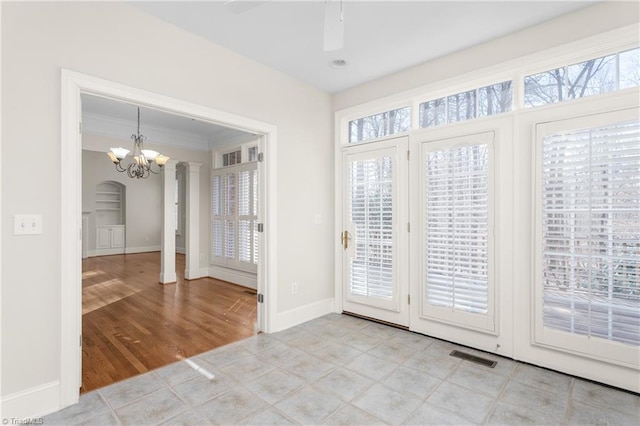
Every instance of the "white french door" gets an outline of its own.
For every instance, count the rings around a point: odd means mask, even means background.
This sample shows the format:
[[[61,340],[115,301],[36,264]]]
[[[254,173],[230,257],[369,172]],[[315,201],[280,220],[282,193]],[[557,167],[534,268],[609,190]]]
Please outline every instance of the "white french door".
[[[534,345],[582,355],[634,369],[637,376],[640,347],[640,132],[639,108],[624,110],[541,123],[536,126],[536,197],[534,293]]]
[[[413,184],[411,193],[412,228],[411,261],[412,270],[411,289],[411,330],[457,342],[489,351],[495,351],[499,348],[497,316],[497,283],[495,267],[495,217],[496,213],[495,190],[495,153],[496,131],[474,126],[464,126],[464,131],[453,137],[433,132],[415,141],[416,159],[411,163]]]
[[[346,147],[343,156],[343,229],[341,235],[343,258],[343,311],[361,315],[404,326],[409,326],[408,297],[408,188],[408,137],[402,137],[375,143]]]

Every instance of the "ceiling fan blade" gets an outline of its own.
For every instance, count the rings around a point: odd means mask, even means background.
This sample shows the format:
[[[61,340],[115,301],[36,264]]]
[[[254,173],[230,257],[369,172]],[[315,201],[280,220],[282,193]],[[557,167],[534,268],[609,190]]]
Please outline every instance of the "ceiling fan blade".
[[[236,14],[241,14],[253,9],[264,4],[270,0],[256,1],[250,1],[230,0],[226,0],[225,5],[229,10]]]
[[[342,0],[327,0],[325,4],[324,35],[323,51],[335,51],[343,48],[344,44],[344,26],[343,5]]]

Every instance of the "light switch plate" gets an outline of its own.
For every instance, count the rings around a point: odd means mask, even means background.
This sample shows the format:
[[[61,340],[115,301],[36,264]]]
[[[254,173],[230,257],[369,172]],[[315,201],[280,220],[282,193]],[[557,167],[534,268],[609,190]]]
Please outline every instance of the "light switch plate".
[[[14,235],[38,235],[43,233],[42,228],[42,215],[38,214],[15,214],[14,217]]]

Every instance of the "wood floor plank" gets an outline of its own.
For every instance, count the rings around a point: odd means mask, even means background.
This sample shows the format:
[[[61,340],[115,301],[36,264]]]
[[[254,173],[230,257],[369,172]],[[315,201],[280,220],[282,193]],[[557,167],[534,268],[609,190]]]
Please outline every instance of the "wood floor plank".
[[[252,290],[210,278],[186,281],[179,271],[176,284],[163,285],[158,283],[160,267],[160,252],[96,257],[83,260],[83,385],[80,392],[87,392],[136,375],[253,335],[256,321],[256,294]],[[177,255],[176,270],[184,271],[184,255]]]

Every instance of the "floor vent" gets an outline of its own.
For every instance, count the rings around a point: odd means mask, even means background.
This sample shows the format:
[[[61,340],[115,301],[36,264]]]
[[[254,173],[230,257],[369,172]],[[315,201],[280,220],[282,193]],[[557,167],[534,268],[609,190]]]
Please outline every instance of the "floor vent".
[[[456,350],[453,350],[449,355],[455,357],[465,360],[469,361],[486,366],[490,368],[494,368],[498,361],[494,361],[484,358],[467,353]]]

